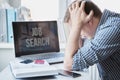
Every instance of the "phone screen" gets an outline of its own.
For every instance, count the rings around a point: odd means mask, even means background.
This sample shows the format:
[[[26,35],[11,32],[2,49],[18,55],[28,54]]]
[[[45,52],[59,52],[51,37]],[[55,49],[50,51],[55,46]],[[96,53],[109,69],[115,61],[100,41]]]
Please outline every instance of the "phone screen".
[[[71,71],[63,70],[59,70],[59,75],[63,75],[64,76],[76,78],[76,77],[80,77],[82,75],[80,73],[76,73]]]

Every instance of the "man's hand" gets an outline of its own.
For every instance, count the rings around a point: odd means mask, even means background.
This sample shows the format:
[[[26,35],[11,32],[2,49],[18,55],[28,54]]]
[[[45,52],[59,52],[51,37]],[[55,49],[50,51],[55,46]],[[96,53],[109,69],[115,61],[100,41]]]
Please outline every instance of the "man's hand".
[[[86,14],[84,10],[85,6],[85,1],[83,1],[81,2],[81,6],[79,6],[80,2],[81,1],[77,1],[73,3],[69,8],[70,16],[70,18],[72,25],[70,26],[74,27],[78,27],[78,29],[82,29],[80,28],[82,27],[92,19],[93,15],[94,14],[92,10],[90,11],[89,15]]]

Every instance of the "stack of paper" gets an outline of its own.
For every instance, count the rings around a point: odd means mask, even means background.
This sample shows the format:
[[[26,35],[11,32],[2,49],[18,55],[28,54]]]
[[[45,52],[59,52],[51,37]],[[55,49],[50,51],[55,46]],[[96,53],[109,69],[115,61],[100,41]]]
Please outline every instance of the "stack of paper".
[[[23,61],[21,60],[16,59],[16,60],[10,62],[10,64],[11,70],[13,74],[15,77],[16,78],[22,78],[33,77],[44,76],[48,76],[57,75],[58,73],[57,69],[53,66],[50,66],[47,61],[44,60],[44,62],[40,63],[34,61],[30,63],[26,64],[28,63],[20,63]]]

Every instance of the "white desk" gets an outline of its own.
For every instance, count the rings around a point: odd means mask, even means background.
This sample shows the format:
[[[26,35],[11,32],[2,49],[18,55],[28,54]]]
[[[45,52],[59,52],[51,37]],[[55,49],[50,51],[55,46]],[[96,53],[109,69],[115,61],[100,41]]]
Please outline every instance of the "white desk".
[[[15,79],[11,72],[10,68],[9,67],[8,65],[0,74],[0,80],[91,80],[91,76],[89,72],[78,72],[81,73],[82,76],[77,78],[72,78],[59,75],[52,77],[39,77],[35,78],[23,79]],[[61,64],[53,64],[55,65],[51,65],[57,67],[58,69],[62,69],[63,67],[63,65]]]

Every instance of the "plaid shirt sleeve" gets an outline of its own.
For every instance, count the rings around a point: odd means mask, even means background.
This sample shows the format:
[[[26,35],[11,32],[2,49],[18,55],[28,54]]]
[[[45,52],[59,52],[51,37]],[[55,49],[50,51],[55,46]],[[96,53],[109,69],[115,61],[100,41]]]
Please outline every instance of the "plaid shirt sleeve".
[[[94,38],[78,50],[76,54],[74,55],[73,60],[73,70],[81,70],[85,68],[87,68],[92,65],[99,62],[104,60],[110,56],[116,51],[119,51],[120,45],[120,23],[117,22],[111,22],[112,20],[108,22],[106,22],[106,26],[105,24],[103,28],[103,25],[99,26],[100,27],[98,31],[97,29],[97,31]],[[120,22],[120,20],[118,21]]]

